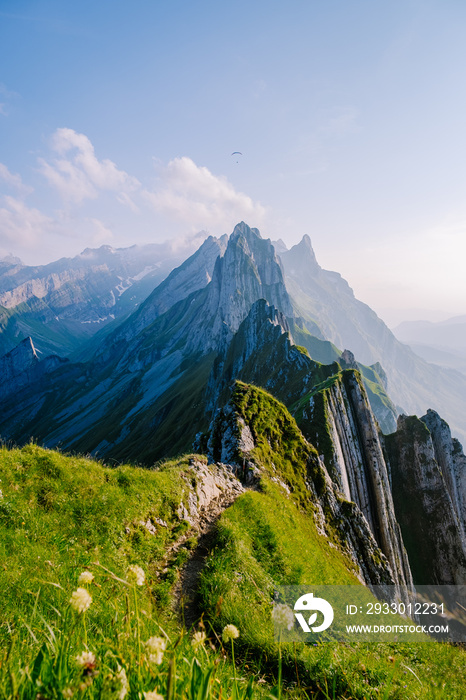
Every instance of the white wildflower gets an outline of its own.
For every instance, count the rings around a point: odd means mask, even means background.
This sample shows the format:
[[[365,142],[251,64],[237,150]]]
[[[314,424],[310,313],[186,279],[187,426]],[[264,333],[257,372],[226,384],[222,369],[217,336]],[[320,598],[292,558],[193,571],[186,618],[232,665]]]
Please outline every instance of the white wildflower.
[[[274,624],[281,628],[287,627],[286,629],[290,630],[294,627],[295,618],[294,614],[290,607],[285,604],[278,604],[274,606],[272,613],[272,617]]]
[[[224,627],[222,634],[222,638],[224,642],[235,639],[239,637],[239,632],[237,628],[233,625],[229,624]]]
[[[87,651],[85,651],[76,657],[76,663],[79,667],[84,668],[90,668],[95,666],[96,659],[94,653]]]
[[[78,583],[81,584],[91,584],[94,579],[94,575],[90,572],[86,570],[81,573],[78,578]]]
[[[86,589],[80,587],[75,591],[73,592],[70,601],[71,605],[78,613],[82,613],[86,611],[90,606],[92,602],[92,598]]]
[[[206,632],[204,631],[198,631],[196,632],[195,632],[191,641],[191,645],[195,647],[195,648],[199,647],[203,645],[206,639]]]
[[[118,693],[118,700],[123,700],[127,694],[129,689],[129,685],[125,669],[118,665],[118,670],[115,677],[120,683],[120,689]]]
[[[157,691],[148,691],[143,693],[144,697],[144,700],[164,700],[164,697],[156,692]]]
[[[140,566],[136,565],[132,565],[128,568],[127,577],[128,581],[139,586],[144,585],[145,579],[145,575],[144,571]]]
[[[166,642],[164,638],[154,636],[150,638],[145,644],[146,649],[148,653],[149,662],[154,663],[157,665],[161,665],[163,658],[163,653],[166,647]]]

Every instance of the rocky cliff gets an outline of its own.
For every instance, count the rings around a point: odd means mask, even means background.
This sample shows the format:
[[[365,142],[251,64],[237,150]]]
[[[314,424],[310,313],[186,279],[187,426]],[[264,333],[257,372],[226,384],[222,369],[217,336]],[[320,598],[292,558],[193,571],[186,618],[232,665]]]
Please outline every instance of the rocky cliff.
[[[336,488],[349,501],[353,501],[363,514],[376,541],[390,563],[394,577],[401,583],[411,582],[410,570],[399,527],[396,519],[387,468],[380,441],[380,436],[359,371],[345,370],[335,374],[316,386],[295,405],[292,410],[303,433],[316,447]]]
[[[233,466],[240,477],[247,483],[260,481],[263,474],[277,483],[306,509],[312,512],[320,530],[332,538],[337,532],[337,540],[356,565],[362,580],[369,584],[394,586],[402,597],[413,586],[408,560],[394,516],[388,479],[380,482],[377,495],[373,495],[373,488],[365,503],[366,515],[351,498],[351,494],[343,494],[339,484],[330,477],[322,458],[300,432],[292,417],[276,399],[253,386],[236,383],[231,399],[226,405],[217,411],[209,428],[207,446],[209,461],[225,462]],[[368,506],[372,508],[372,521],[368,523]],[[378,527],[374,528],[374,514],[378,514]],[[381,465],[373,464],[379,471]]]
[[[397,432],[384,437],[385,448],[388,458],[395,511],[408,553],[415,583],[440,585],[445,584],[463,585],[466,578],[466,550],[464,506],[465,493],[466,459],[458,442],[452,439],[448,425],[433,410],[421,419],[414,416],[399,416]]]

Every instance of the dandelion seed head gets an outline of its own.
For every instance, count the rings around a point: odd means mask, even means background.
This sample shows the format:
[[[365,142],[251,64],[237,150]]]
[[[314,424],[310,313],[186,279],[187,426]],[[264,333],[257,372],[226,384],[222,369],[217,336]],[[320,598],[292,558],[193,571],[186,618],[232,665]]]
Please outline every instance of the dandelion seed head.
[[[78,613],[82,613],[86,611],[90,606],[92,602],[92,598],[86,589],[80,587],[75,591],[73,592],[70,601],[71,605]]]
[[[140,566],[136,565],[132,565],[128,568],[127,577],[128,581],[139,586],[144,585],[145,579],[145,572]]]
[[[205,631],[196,631],[193,636],[193,637],[191,641],[191,645],[197,648],[203,645],[206,639],[206,635]]]
[[[229,624],[224,627],[222,634],[222,638],[224,642],[235,639],[239,637],[239,630],[233,624]]]
[[[79,576],[78,579],[78,583],[81,584],[89,584],[94,580],[94,576],[91,572],[87,571],[83,571]]]
[[[294,614],[290,607],[284,604],[278,604],[273,607],[272,613],[272,617],[274,624],[281,628],[285,627],[290,631],[294,625],[295,619]]]
[[[148,653],[149,662],[158,665],[162,663],[163,658],[163,654],[166,647],[166,642],[164,638],[153,636],[144,644]]]

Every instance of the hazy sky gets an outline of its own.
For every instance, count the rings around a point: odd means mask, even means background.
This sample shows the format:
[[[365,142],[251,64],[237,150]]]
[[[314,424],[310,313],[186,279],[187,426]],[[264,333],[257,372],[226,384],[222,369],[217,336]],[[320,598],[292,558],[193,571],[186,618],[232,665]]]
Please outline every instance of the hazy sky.
[[[230,232],[240,219],[259,228],[263,236],[293,244],[309,233],[321,266],[341,272],[361,298],[390,322],[397,320],[387,309],[434,309],[449,315],[466,313],[466,3],[462,0],[241,0],[17,0],[0,0],[0,255],[11,252],[30,264],[45,262],[103,244],[118,246],[169,239],[189,239],[201,229],[216,235]]]

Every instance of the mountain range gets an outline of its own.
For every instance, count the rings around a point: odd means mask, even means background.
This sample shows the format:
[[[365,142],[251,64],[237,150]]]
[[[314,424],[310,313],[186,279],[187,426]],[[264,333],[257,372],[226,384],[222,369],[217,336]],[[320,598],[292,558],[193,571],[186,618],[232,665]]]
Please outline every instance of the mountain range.
[[[283,486],[312,493],[314,516],[323,532],[336,531],[365,583],[387,583],[408,588],[415,583],[460,583],[466,577],[466,462],[460,443],[450,434],[464,435],[463,417],[466,413],[466,376],[426,363],[398,340],[368,306],[358,301],[342,276],[319,267],[308,236],[288,251],[261,237],[259,231],[241,222],[229,237],[209,237],[193,255],[173,269],[131,313],[124,311],[101,331],[74,349],[71,358],[52,354],[41,360],[29,336],[0,358],[1,395],[0,433],[4,439],[24,444],[32,437],[44,445],[118,461],[129,460],[150,466],[159,459],[196,449],[214,461],[228,464],[248,482],[260,468],[255,457],[258,449],[276,451],[291,435],[307,471],[301,482],[290,473]],[[107,266],[104,283],[78,314],[100,313],[114,280]],[[87,275],[78,276],[77,288],[82,296],[93,275],[93,265]],[[27,273],[19,270],[16,289],[28,288]],[[39,341],[47,351],[48,324],[44,324]],[[69,282],[65,309],[73,316]],[[43,295],[51,309],[55,290]],[[28,298],[28,314],[33,314],[34,295]],[[113,253],[100,249],[100,255],[109,256]],[[421,419],[408,413],[425,413]]]
[[[107,245],[94,249],[87,248],[79,255],[73,258],[64,258],[46,265],[38,266],[24,265],[19,258],[8,256],[0,261],[0,356],[11,350],[21,341],[32,335],[41,354],[57,353],[66,356],[77,350],[80,345],[113,320],[119,318],[132,311],[169,272],[173,267],[181,262],[180,254],[164,244],[151,244],[123,249],[115,249]]]

